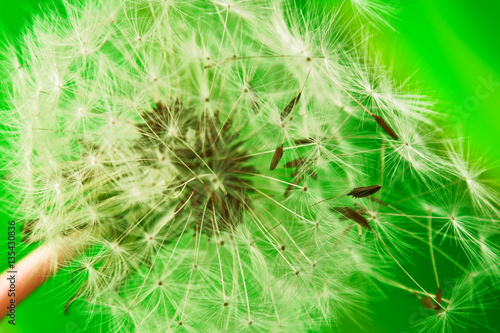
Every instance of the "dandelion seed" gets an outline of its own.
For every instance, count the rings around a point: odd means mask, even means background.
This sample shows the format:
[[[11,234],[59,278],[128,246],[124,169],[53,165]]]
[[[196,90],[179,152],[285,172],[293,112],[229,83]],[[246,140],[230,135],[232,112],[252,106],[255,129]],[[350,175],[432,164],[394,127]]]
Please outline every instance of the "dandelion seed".
[[[367,229],[372,230],[368,223],[368,220],[361,215],[360,214],[349,207],[345,206],[346,207],[336,208],[334,210],[344,215],[344,217],[349,219],[357,223],[362,227]]]
[[[281,113],[280,116],[281,121],[284,121],[292,111],[299,100],[301,96],[301,92],[299,92],[296,97],[294,97]]]
[[[379,126],[383,129],[385,133],[395,140],[398,140],[398,136],[394,131],[385,121],[385,120],[380,117],[376,115],[372,115],[372,116],[376,121]]]
[[[273,171],[276,167],[281,159],[283,155],[283,148],[284,144],[283,143],[277,148],[276,148],[275,152],[274,152],[270,166],[270,171]]]
[[[423,297],[421,301],[422,305],[426,308],[432,310],[438,310],[439,308],[439,306],[438,306],[434,303],[430,297]]]
[[[437,303],[435,308],[436,310],[436,312],[437,316],[440,312],[441,311],[442,293],[440,288],[439,287],[436,293],[436,303]]]
[[[291,167],[297,167],[303,164],[304,160],[303,158],[299,158],[297,159],[296,159],[286,163],[285,166],[286,167],[290,168]]]
[[[352,196],[355,198],[360,198],[369,196],[376,193],[377,192],[381,189],[381,185],[372,185],[374,186],[360,187],[355,188],[347,194]]]
[[[284,195],[285,198],[288,198],[295,187],[293,184],[290,184],[286,189]]]

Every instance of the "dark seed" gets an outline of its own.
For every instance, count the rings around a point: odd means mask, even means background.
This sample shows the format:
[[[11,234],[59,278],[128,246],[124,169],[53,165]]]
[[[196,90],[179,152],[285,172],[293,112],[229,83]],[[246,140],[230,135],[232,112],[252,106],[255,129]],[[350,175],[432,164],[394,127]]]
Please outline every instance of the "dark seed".
[[[385,122],[385,120],[380,117],[376,115],[373,115],[373,117],[376,121],[379,126],[392,138],[395,140],[399,139],[398,138],[397,134],[393,131],[391,127]]]
[[[315,180],[319,179],[318,178],[317,173],[318,172],[309,170],[307,172],[311,178],[313,178]]]
[[[388,206],[389,205],[384,202],[378,199],[371,197],[367,198],[372,201],[382,205],[384,206]]]
[[[436,305],[432,300],[430,297],[424,297],[421,302],[424,307],[428,309],[434,310],[436,309]]]
[[[377,192],[381,189],[381,185],[372,185],[374,186],[359,187],[355,188],[347,194],[352,196],[355,198],[360,198],[364,197],[369,196]]]
[[[283,144],[277,148],[276,149],[271,162],[270,169],[272,171],[275,169],[281,159],[283,155]]]
[[[291,184],[290,184],[285,191],[284,196],[286,198],[288,198],[293,190],[295,186]]]
[[[314,141],[313,138],[306,138],[308,139],[303,139],[295,141],[294,141],[296,145],[306,144],[310,143]]]
[[[280,115],[281,121],[282,121],[288,116],[295,106],[299,100],[301,96],[301,92],[299,92],[297,96],[292,99],[291,101],[285,108]]]
[[[342,217],[341,215],[340,220],[345,220],[348,218],[345,215],[345,211],[343,207],[330,207],[329,209],[334,212],[336,212],[342,214]]]
[[[441,310],[441,304],[440,306],[442,299],[442,293],[440,288],[439,287],[436,293],[436,302],[437,300],[436,309],[436,314],[439,314]]]
[[[368,223],[368,220],[361,215],[359,213],[348,207],[344,207],[343,210],[343,214],[348,218],[354,221],[363,227],[371,230],[371,228]]]
[[[251,105],[253,110],[256,114],[259,113],[260,106],[258,101],[257,100],[257,99],[251,101]]]
[[[296,167],[302,164],[303,162],[303,158],[300,158],[293,160],[285,164],[285,167]]]

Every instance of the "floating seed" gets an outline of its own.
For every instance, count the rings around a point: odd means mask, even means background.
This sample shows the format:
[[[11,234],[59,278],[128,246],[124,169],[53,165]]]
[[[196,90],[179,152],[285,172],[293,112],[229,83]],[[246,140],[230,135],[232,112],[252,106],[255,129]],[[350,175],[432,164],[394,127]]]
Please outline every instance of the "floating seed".
[[[343,210],[343,214],[348,218],[354,221],[363,227],[371,230],[371,228],[368,223],[368,220],[361,215],[359,213],[348,207],[344,207]]]
[[[292,99],[291,101],[285,108],[280,115],[280,118],[282,122],[291,112],[299,100],[301,96],[301,92],[299,92],[297,96]]]
[[[352,196],[355,198],[360,198],[364,197],[369,196],[377,192],[381,189],[381,185],[372,185],[374,186],[359,187],[355,188],[347,194]]]
[[[385,120],[380,117],[376,115],[371,116],[375,119],[377,123],[389,136],[395,140],[398,140],[398,136],[397,135],[392,129],[385,121]]]
[[[270,169],[272,171],[275,169],[281,159],[283,155],[283,144],[277,148],[276,149],[271,162]]]
[[[342,220],[346,220],[348,218],[345,216],[345,212],[344,207],[330,207],[330,210],[334,212],[336,212],[342,214],[342,216],[338,219]]]

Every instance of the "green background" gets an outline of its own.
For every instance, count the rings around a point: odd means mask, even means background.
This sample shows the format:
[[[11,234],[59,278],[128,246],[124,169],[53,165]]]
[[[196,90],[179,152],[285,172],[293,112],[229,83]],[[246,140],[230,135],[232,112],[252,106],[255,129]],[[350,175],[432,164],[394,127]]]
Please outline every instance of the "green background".
[[[500,151],[500,28],[499,20],[500,2],[493,0],[478,2],[462,0],[392,0],[400,11],[388,20],[395,30],[384,28],[374,34],[374,45],[381,51],[385,63],[394,65],[395,75],[402,78],[410,76],[421,92],[429,95],[439,101],[437,108],[451,114],[445,124],[458,123],[463,135],[471,138],[471,148],[481,156],[486,156],[497,168]],[[4,319],[0,324],[0,332],[11,333],[17,332],[70,333],[99,332],[98,328],[86,328],[86,315],[77,312],[75,306],[66,317],[62,308],[76,286],[71,286],[62,271],[17,308],[17,325],[12,327]],[[342,328],[342,332],[412,332],[411,321],[426,315],[426,312],[408,310],[415,307],[415,299],[408,296],[406,292],[384,288],[387,298],[373,305],[371,318],[353,318],[364,327],[359,327],[350,321]],[[30,22],[30,17],[40,13],[40,9],[52,2],[45,0],[25,0],[14,2],[3,0],[0,5],[0,28],[6,39],[12,41],[17,37],[24,26]],[[488,325],[496,330],[500,330],[500,319],[493,309],[488,312]],[[491,179],[500,179],[500,171],[496,168],[488,172]],[[466,332],[484,332],[484,328],[468,328]],[[9,216],[0,216],[2,225],[8,221]],[[0,251],[0,258],[7,258],[3,247]],[[488,89],[484,85],[484,80],[493,82]],[[1,260],[0,269],[5,269],[5,260]],[[19,258],[28,251],[17,253]]]

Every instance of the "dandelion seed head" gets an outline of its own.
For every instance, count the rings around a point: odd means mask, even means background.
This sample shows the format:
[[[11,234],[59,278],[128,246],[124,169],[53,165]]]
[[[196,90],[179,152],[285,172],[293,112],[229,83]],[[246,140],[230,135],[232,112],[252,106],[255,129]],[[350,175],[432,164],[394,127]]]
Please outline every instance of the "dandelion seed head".
[[[83,3],[66,1],[63,15],[55,11],[37,19],[19,47],[8,47],[5,53],[9,110],[0,114],[11,149],[5,149],[7,163],[2,164],[2,180],[16,198],[6,199],[23,225],[29,243],[62,243],[70,235],[76,235],[78,248],[71,250],[74,261],[67,265],[80,287],[67,306],[77,299],[84,300],[94,318],[110,318],[101,324],[122,332],[207,331],[250,331],[301,332],[336,323],[361,311],[370,295],[379,294],[378,284],[385,283],[431,299],[428,286],[406,286],[389,278],[396,269],[404,268],[423,247],[433,246],[439,261],[446,259],[477,282],[498,262],[498,250],[492,241],[499,231],[495,226],[499,200],[496,192],[481,179],[485,166],[469,161],[436,124],[433,102],[394,80],[371,49],[350,30],[354,20],[340,7],[327,14],[321,7],[305,11],[286,1],[195,1],[95,0]],[[355,17],[385,24],[391,10],[378,1],[351,1]],[[482,306],[464,301],[454,288],[444,311],[425,321],[424,325],[442,326],[441,319],[453,317],[453,308]],[[469,266],[465,267],[441,249],[438,239],[465,251]]]

